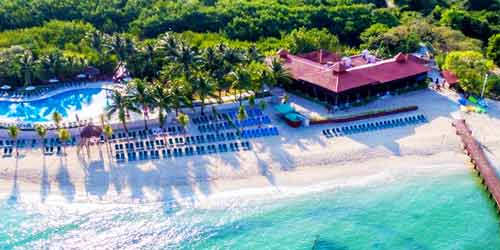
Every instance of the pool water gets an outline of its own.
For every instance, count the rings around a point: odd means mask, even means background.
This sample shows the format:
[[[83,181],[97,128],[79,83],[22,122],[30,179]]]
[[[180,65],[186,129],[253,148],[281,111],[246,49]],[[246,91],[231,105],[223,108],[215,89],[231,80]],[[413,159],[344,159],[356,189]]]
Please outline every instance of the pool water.
[[[0,120],[5,121],[20,121],[25,123],[48,122],[52,120],[51,117],[52,113],[58,112],[67,120],[76,121],[76,113],[80,119],[94,118],[103,113],[108,103],[107,97],[107,91],[109,90],[98,88],[89,88],[87,89],[73,90],[58,94],[49,98],[34,101],[24,102],[18,102],[0,101]]]

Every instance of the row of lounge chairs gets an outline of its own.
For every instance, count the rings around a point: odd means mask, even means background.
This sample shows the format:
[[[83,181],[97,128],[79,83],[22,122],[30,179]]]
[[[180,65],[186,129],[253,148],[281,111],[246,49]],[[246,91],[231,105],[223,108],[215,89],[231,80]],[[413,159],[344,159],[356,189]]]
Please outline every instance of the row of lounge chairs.
[[[241,137],[245,139],[251,138],[266,137],[271,136],[275,136],[279,135],[279,131],[278,131],[277,127],[268,127],[264,128],[260,128],[244,130],[241,131]]]
[[[1,122],[0,124],[0,128],[7,128],[11,126],[15,126],[21,129],[22,130],[34,130],[36,124],[30,123],[19,123],[5,122]],[[62,122],[59,126],[59,128],[64,128],[69,129],[74,128],[83,127],[89,124],[91,122],[88,120],[82,120],[79,122]],[[45,124],[40,124],[49,130],[56,130],[57,128],[56,124],[54,123],[43,123]]]
[[[425,122],[427,121],[424,115],[420,114],[421,115],[417,115],[401,118],[397,118],[388,120],[373,122],[366,123],[354,125],[345,126],[328,129],[323,130],[322,133],[328,138],[342,136],[359,133],[368,132],[376,130],[386,129],[390,128],[407,126],[408,125],[412,125]]]
[[[127,133],[123,131],[114,133],[110,138],[110,142],[114,142],[132,140],[146,139],[150,137],[158,136],[171,135],[178,135],[184,133],[184,129],[180,126],[172,126],[163,129],[159,129],[137,130],[132,130]],[[103,134],[100,137],[101,144],[105,142],[105,138]]]
[[[46,155],[53,155],[54,153],[54,146],[45,146],[43,150],[43,154]],[[63,153],[61,145],[57,145],[56,148],[56,155],[62,155]]]
[[[271,119],[266,115],[262,115],[264,116],[259,116],[252,118],[248,118],[241,121],[239,120],[235,120],[231,122],[226,121],[213,123],[202,124],[198,125],[198,129],[201,133],[212,132],[223,130],[226,130],[236,128],[240,128],[254,126],[259,126],[271,124]]]
[[[71,88],[84,86],[88,83],[82,82],[68,82],[66,83],[61,83],[55,84],[49,87],[46,86],[42,87],[38,87],[34,90],[30,91],[1,91],[0,93],[0,97],[16,99],[21,99],[41,96],[49,92],[50,91],[52,91],[63,88]]]
[[[230,120],[235,121],[239,119],[237,119],[238,113],[238,109],[228,109],[230,110],[225,110],[221,111],[216,114],[203,115],[192,117],[191,121],[195,124],[201,124],[218,122]],[[263,116],[263,112],[258,108],[246,108],[246,113],[248,118],[253,118],[259,116]]]
[[[240,142],[235,142],[216,144],[190,146],[171,148],[158,149],[142,150],[136,150],[116,151],[115,156],[116,161],[119,163],[127,161],[148,160],[169,159],[174,158],[187,157],[197,155],[203,155],[221,153],[243,151],[251,150],[251,144],[247,141]]]
[[[115,143],[114,148],[116,151],[125,150],[162,149],[160,148],[175,147],[202,144],[214,143],[227,141],[231,141],[240,138],[236,132],[230,131],[225,133],[221,133],[205,134],[189,136],[172,137],[166,138],[160,137],[152,138],[145,140],[140,140],[129,142],[123,143]]]
[[[6,147],[4,148],[3,149],[3,157],[10,157],[12,156],[13,148],[11,147]]]
[[[0,148],[6,148],[13,147],[24,148],[29,143],[33,149],[35,147],[39,144],[37,139],[25,140],[27,139],[19,139],[17,140],[0,140]],[[44,138],[43,143],[44,145],[53,146],[60,145],[62,144],[58,138]],[[70,145],[76,145],[77,140],[76,137],[72,137],[69,142]]]

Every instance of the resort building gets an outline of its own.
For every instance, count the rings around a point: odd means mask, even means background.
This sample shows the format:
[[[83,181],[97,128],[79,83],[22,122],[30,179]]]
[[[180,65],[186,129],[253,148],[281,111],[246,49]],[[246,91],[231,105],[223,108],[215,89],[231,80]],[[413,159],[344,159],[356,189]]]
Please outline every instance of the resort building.
[[[401,53],[392,58],[382,60],[372,55],[367,51],[363,51],[362,55],[357,55],[349,57],[342,57],[336,53],[332,53],[322,50],[312,52],[304,54],[293,55],[281,48],[277,55],[282,59],[284,66],[289,72],[294,80],[290,88],[315,97],[322,101],[329,103],[335,106],[340,106],[374,96],[384,95],[388,92],[408,87],[416,84],[425,81],[427,73],[431,68],[425,65],[424,60],[413,55],[409,55]]]
[[[445,70],[442,71],[442,76],[444,80],[445,87],[450,88],[457,86],[458,82],[459,84],[459,80],[458,78],[453,72]]]

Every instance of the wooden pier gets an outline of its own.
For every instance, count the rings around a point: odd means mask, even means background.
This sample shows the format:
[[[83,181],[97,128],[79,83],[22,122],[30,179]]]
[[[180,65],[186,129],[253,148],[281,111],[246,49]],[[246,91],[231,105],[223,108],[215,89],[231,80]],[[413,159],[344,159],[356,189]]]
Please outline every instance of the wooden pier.
[[[490,163],[483,150],[481,146],[476,139],[472,136],[472,132],[466,123],[464,119],[454,121],[452,125],[456,128],[456,132],[461,138],[465,152],[470,158],[471,162],[474,166],[482,180],[482,183],[486,186],[486,190],[489,194],[489,197],[495,201],[497,209],[497,213],[500,213],[500,181],[495,169]]]

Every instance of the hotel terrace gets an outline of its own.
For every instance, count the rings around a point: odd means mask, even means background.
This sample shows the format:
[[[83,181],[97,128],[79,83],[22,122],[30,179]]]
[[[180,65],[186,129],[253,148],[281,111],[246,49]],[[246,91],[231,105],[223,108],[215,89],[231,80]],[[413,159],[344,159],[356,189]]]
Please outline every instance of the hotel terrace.
[[[340,55],[321,50],[303,54],[293,55],[286,50],[282,49],[277,54],[283,62],[284,67],[288,70],[294,80],[289,89],[296,90],[318,98],[319,100],[324,101],[336,106],[340,106],[364,98],[368,98],[372,96],[385,95],[387,92],[408,87],[416,84],[425,81],[427,73],[431,68],[424,65],[424,61],[416,56],[400,53],[394,57],[382,60],[364,50],[362,54],[349,57],[341,57]]]

